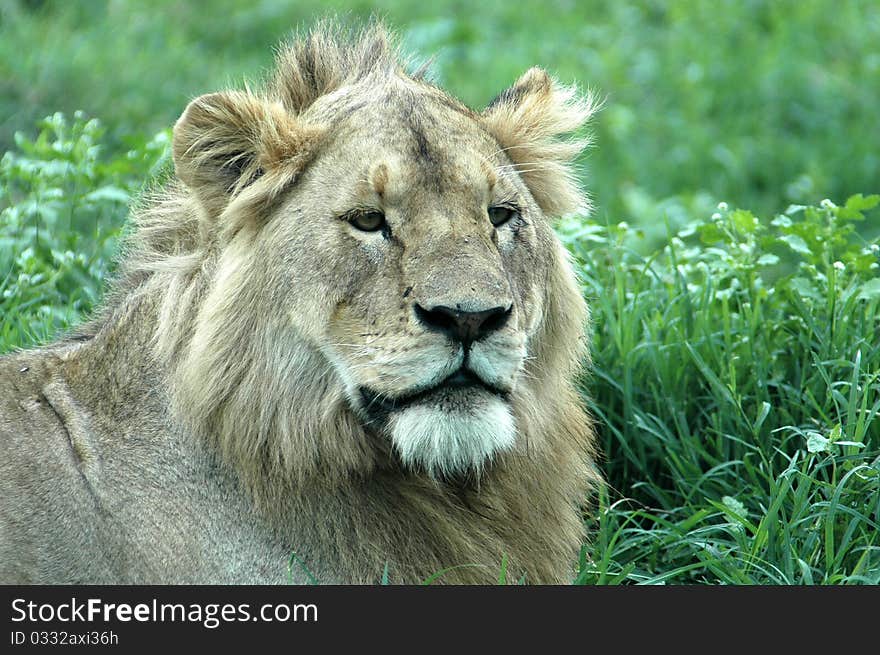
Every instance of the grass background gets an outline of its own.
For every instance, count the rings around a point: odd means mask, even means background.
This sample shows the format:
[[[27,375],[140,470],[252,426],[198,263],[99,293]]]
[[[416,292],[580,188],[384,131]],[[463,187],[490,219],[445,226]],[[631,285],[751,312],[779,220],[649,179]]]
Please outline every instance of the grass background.
[[[474,107],[481,107],[531,65],[541,64],[564,81],[593,87],[608,98],[607,108],[596,124],[598,146],[585,162],[589,186],[602,215],[621,221],[636,217],[651,230],[667,214],[678,223],[690,212],[706,212],[719,200],[731,199],[762,213],[778,211],[782,203],[845,197],[866,190],[880,178],[877,113],[880,78],[880,7],[877,3],[821,0],[755,0],[614,2],[607,0],[521,0],[517,2],[442,0],[430,4],[413,0],[346,1],[213,0],[208,4],[162,0],[51,2],[0,0],[0,149],[11,147],[15,130],[32,130],[35,121],[53,112],[82,110],[103,120],[113,143],[130,134],[150,134],[171,124],[191,97],[253,77],[271,65],[273,45],[326,11],[340,11],[357,20],[375,11],[400,31],[406,49],[423,58],[436,55],[434,70],[441,83]]]
[[[593,87],[608,99],[595,124],[597,145],[580,164],[598,208],[592,217],[567,217],[557,230],[575,256],[594,315],[594,373],[582,383],[599,425],[609,484],[597,515],[588,518],[595,540],[581,553],[577,583],[879,583],[880,573],[880,281],[878,261],[880,162],[880,5],[867,2],[598,2],[408,2],[149,2],[51,2],[0,0],[0,150],[6,151],[0,169],[0,352],[46,340],[90,312],[110,275],[129,203],[147,179],[167,169],[168,128],[192,96],[258,76],[271,62],[273,44],[332,8],[349,13],[354,21],[376,10],[399,30],[405,49],[423,59],[434,54],[436,79],[471,105],[480,108],[529,66],[541,63],[563,81]]]

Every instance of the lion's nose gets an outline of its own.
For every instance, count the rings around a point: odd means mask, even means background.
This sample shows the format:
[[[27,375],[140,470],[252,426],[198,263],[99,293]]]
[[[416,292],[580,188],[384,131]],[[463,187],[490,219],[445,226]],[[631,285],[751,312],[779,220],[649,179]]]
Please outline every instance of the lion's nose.
[[[427,309],[416,303],[414,308],[417,319],[428,329],[442,333],[452,338],[467,344],[476,341],[501,328],[507,323],[512,311],[512,305],[507,307],[498,306],[482,311],[464,311],[441,305]]]

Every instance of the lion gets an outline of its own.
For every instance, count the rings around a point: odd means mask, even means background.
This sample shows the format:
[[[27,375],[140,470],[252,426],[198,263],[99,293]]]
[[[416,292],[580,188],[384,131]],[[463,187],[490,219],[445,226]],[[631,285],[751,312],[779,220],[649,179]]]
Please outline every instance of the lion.
[[[191,101],[172,130],[173,175],[138,200],[114,282],[92,319],[55,343],[0,358],[0,581],[7,583],[405,583],[492,583],[504,569],[508,581],[571,583],[585,535],[584,517],[599,482],[593,424],[576,384],[588,363],[588,310],[566,251],[552,230],[551,218],[589,207],[572,168],[586,141],[575,136],[596,108],[589,94],[561,84],[541,69],[532,67],[482,111],[474,111],[406,64],[387,28],[375,23],[355,33],[324,23],[279,49],[274,70],[258,87],[206,94]]]

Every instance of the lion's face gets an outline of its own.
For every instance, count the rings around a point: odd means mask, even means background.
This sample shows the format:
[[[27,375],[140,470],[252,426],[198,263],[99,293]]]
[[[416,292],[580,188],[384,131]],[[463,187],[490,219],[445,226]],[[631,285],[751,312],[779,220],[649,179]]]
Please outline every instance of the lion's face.
[[[394,71],[364,73],[358,81],[306,96],[291,80],[316,79],[300,73],[316,60],[305,56],[277,74],[281,100],[231,92],[201,97],[192,103],[175,127],[175,161],[179,176],[196,192],[208,218],[219,223],[217,242],[224,248],[211,292],[200,315],[188,356],[193,366],[224,372],[221,387],[191,393],[193,408],[230,426],[244,426],[244,419],[219,407],[231,397],[249,399],[238,380],[254,380],[255,371],[279,371],[272,393],[285,393],[285,385],[300,384],[294,372],[313,373],[314,356],[323,358],[325,381],[307,388],[338,386],[362,426],[389,440],[405,465],[437,477],[477,471],[517,442],[518,399],[540,397],[535,389],[559,377],[548,367],[573,366],[581,351],[577,336],[586,312],[547,217],[574,209],[582,199],[568,165],[583,145],[557,138],[581,125],[592,109],[538,69],[532,69],[482,113],[473,112],[433,86]],[[213,353],[209,346],[222,331],[239,333],[260,360],[248,373],[232,352]],[[280,418],[292,414],[281,396],[267,419],[286,429]],[[251,316],[229,313],[235,307],[271,307],[270,313]],[[302,343],[310,345],[308,364],[291,361],[303,356]],[[257,326],[272,324],[272,338],[262,336]],[[193,372],[186,383],[195,389],[198,377]]]
[[[522,381],[529,340],[540,320],[550,245],[546,221],[498,143],[470,116],[403,87],[389,89],[387,96],[350,114],[337,126],[337,136],[306,170],[296,189],[273,216],[279,258],[290,262],[288,312],[295,329],[312,337],[344,385],[350,403],[365,423],[389,436],[404,463],[437,474],[476,469],[516,441],[511,395]]]

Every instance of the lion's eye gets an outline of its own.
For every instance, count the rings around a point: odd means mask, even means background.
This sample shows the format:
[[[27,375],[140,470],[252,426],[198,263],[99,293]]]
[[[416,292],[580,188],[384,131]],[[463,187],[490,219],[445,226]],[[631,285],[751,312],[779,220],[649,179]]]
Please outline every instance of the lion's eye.
[[[353,214],[349,219],[350,224],[359,230],[367,232],[372,232],[382,229],[385,225],[385,218],[384,214],[378,211],[361,211]]]
[[[489,207],[488,212],[489,219],[493,226],[499,227],[515,217],[518,213],[516,209],[508,206],[492,206],[494,207]]]

